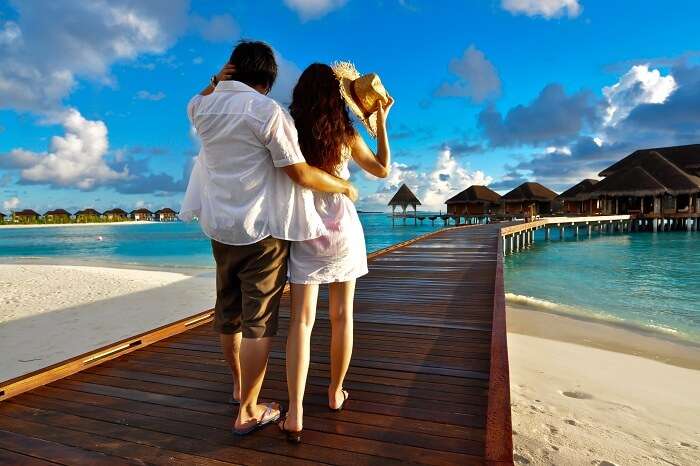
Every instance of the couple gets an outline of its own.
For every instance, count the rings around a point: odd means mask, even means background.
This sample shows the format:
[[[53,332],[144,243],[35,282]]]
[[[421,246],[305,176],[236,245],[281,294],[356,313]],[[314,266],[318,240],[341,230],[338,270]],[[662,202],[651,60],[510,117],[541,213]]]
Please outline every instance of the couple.
[[[197,217],[205,234],[210,238],[216,265],[215,327],[220,334],[221,349],[233,373],[233,402],[241,405],[232,430],[242,436],[276,421],[290,442],[300,443],[303,424],[303,399],[310,358],[310,341],[320,284],[329,284],[329,312],[332,328],[328,408],[339,412],[350,395],[342,384],[350,363],[353,341],[353,305],[355,280],[368,272],[363,230],[353,203],[359,193],[348,181],[350,159],[375,177],[386,177],[391,163],[385,119],[393,104],[376,74],[361,76],[350,63],[312,64],[302,74],[295,87],[289,113],[268,96],[278,73],[273,51],[265,42],[241,41],[235,48],[227,64],[188,105],[188,115],[203,145],[194,166],[181,211],[183,221]],[[291,285],[291,317],[286,349],[289,407],[283,419],[280,403],[257,403],[264,378],[273,337],[277,334],[279,302],[288,278]],[[348,112],[352,111],[379,143],[376,156],[354,128]]]

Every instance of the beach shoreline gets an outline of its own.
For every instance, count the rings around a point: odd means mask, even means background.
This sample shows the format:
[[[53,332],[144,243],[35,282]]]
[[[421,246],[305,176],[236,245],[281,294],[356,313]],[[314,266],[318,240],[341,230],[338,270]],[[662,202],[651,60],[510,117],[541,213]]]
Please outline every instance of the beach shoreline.
[[[0,229],[28,229],[39,228],[72,227],[97,226],[124,226],[137,225],[160,224],[165,222],[151,221],[144,221],[128,220],[130,221],[108,222],[98,222],[76,223],[58,223],[36,224],[12,224],[10,223],[0,224]]]
[[[507,314],[514,451],[516,464],[599,465],[643,464],[700,464],[700,402],[696,394],[700,381],[700,347],[644,333],[602,322],[508,305]]]

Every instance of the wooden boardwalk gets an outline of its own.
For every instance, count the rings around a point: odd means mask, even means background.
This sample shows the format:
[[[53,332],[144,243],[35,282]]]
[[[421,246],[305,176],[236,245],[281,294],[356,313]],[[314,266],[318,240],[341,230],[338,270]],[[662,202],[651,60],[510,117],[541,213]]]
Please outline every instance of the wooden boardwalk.
[[[306,397],[304,444],[289,445],[274,425],[245,438],[235,438],[230,430],[235,409],[226,402],[230,394],[230,376],[218,348],[218,338],[207,324],[62,379],[0,402],[0,464],[63,464],[294,465],[328,463],[341,465],[444,464],[512,464],[511,431],[501,265],[497,256],[501,244],[498,225],[453,228],[373,258],[369,275],[358,282],[355,317],[355,349],[346,385],[351,395],[343,413],[331,413],[327,408],[329,325],[323,297],[312,339],[312,363]],[[282,315],[282,331],[275,343],[263,392],[264,399],[286,401],[283,343],[288,322],[286,303]]]

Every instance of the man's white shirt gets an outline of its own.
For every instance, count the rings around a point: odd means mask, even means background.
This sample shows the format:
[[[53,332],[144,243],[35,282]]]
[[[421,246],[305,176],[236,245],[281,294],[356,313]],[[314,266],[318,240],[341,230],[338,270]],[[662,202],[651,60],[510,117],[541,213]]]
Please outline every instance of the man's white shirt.
[[[188,115],[203,145],[194,164],[180,214],[181,219],[187,221],[197,217],[204,233],[211,238],[222,243],[233,245],[251,244],[270,236],[283,240],[300,241],[317,238],[325,233],[325,227],[314,206],[313,193],[293,182],[280,168],[305,161],[298,144],[297,132],[291,117],[278,103],[239,81],[220,81],[211,95],[193,97],[188,105]]]

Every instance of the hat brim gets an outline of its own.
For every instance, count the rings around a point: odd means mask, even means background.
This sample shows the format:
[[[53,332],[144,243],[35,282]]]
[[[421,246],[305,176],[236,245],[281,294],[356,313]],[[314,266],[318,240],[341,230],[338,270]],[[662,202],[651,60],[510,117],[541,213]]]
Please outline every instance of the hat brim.
[[[360,74],[352,63],[348,62],[335,62],[332,66],[335,75],[339,82],[339,87],[341,95],[348,107],[364,126],[371,137],[376,138],[377,126],[377,111],[373,112],[369,116],[365,116],[365,112],[359,107],[352,96],[351,86],[353,81],[359,78]]]

